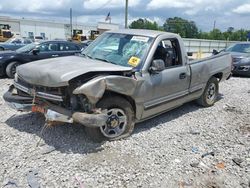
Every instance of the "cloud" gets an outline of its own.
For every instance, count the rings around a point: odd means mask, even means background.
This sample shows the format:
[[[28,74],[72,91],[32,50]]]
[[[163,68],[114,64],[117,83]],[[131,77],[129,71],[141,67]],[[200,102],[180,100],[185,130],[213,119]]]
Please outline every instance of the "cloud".
[[[250,3],[246,4],[244,4],[237,7],[238,8],[233,9],[233,12],[239,14],[249,14],[250,12]]]
[[[217,27],[223,29],[232,26],[236,28],[242,28],[249,29],[250,24],[246,15],[250,15],[250,0],[241,0],[237,1],[233,0],[223,0],[221,1],[215,0],[141,0],[129,0],[129,23],[137,18],[146,18],[156,22],[161,26],[167,18],[178,16],[186,19],[195,21],[199,28],[209,30],[213,27],[214,20],[216,19]],[[53,0],[55,1],[47,0],[0,0],[0,15],[6,15],[11,17],[20,18],[20,17],[59,20],[69,18],[69,9],[73,8],[73,19],[77,17],[77,22],[90,23],[96,23],[104,20],[108,12],[111,12],[112,22],[124,26],[124,14],[125,0]]]
[[[201,11],[204,12],[204,11],[209,12],[214,12],[224,8],[225,5],[229,5],[227,4],[233,1],[231,0],[225,0],[221,1],[213,0],[206,1],[208,0],[174,0],[176,1],[170,0],[151,0],[147,6],[147,9],[150,10],[161,9],[165,8],[169,9],[173,8],[179,10],[177,9],[182,9],[182,12],[183,10],[185,14],[190,15],[194,15]]]
[[[123,0],[85,0],[83,3],[84,8],[89,9],[94,9],[111,8],[118,8],[125,7],[125,1]],[[134,0],[130,2],[129,1],[129,5],[130,7],[134,7],[138,5],[139,5],[141,0]]]
[[[168,0],[153,0],[147,5],[148,9],[152,9],[167,8],[185,8],[192,7],[192,5],[189,0],[174,0],[176,1]]]
[[[20,3],[20,0],[13,0],[9,1],[6,1],[1,3],[2,9],[13,11],[22,12],[26,12],[24,11],[36,13],[41,11],[44,12],[48,12],[51,10],[57,10],[64,9],[70,2],[70,0],[58,0],[51,2],[51,0],[22,0]],[[14,5],[16,6],[13,6]]]

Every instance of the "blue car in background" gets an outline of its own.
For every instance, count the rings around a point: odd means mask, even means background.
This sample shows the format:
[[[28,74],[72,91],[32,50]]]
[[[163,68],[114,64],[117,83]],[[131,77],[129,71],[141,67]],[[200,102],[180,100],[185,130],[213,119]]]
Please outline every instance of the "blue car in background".
[[[16,38],[12,38],[10,39],[5,42],[0,43],[0,51],[9,50],[15,50],[24,46],[33,42],[32,41],[31,39]]]

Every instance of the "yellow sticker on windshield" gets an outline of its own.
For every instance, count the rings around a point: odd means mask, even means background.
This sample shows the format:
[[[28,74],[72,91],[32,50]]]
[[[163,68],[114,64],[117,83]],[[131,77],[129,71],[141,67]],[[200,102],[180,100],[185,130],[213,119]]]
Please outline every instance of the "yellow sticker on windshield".
[[[138,66],[140,62],[140,58],[132,56],[129,60],[128,63],[130,65],[134,67]]]

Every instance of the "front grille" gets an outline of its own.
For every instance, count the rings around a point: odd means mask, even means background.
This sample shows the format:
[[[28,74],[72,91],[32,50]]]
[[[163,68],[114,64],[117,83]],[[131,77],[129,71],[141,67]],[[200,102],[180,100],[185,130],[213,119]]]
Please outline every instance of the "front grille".
[[[33,85],[26,82],[18,77],[14,82],[14,86],[19,90],[22,92],[27,94],[31,96],[34,96],[50,100],[54,101],[58,101],[62,102],[63,101],[62,88],[58,88],[46,87]]]

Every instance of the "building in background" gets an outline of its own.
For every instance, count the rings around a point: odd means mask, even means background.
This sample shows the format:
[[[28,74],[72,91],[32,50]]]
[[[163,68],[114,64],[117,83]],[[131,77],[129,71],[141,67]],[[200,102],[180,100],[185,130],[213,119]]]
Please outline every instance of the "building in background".
[[[98,22],[97,29],[99,32],[101,34],[106,31],[111,30],[115,30],[119,29],[119,25],[118,24],[110,23],[102,22]]]
[[[4,16],[0,16],[0,24],[5,24],[10,25],[10,29],[14,34],[15,35],[20,35],[21,37],[35,39],[33,38],[37,36],[41,36],[45,39],[51,40],[54,39],[68,39],[71,37],[70,28],[70,24],[65,21],[64,21],[43,20],[24,18],[20,18],[22,19],[8,17]],[[87,37],[90,35],[91,31],[97,31],[97,29],[101,33],[104,31],[114,29],[119,29],[119,25],[118,24],[114,24],[104,23],[101,22],[96,25],[91,25],[80,23],[73,23],[73,31],[75,31],[79,32]]]

